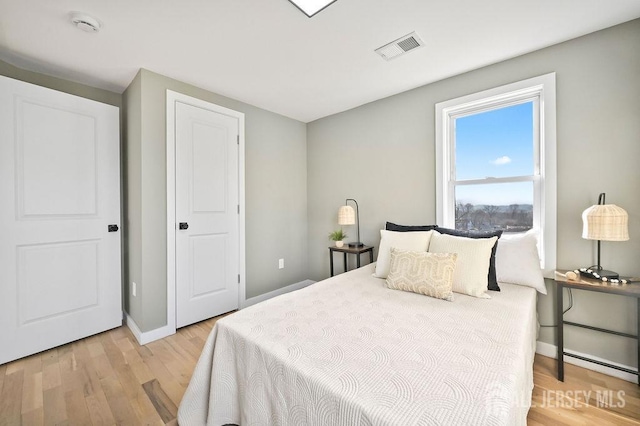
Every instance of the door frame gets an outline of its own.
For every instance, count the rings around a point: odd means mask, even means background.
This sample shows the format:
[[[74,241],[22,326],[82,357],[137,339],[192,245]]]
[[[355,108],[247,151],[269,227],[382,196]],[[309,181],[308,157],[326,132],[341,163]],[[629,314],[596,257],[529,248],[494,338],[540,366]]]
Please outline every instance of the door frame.
[[[176,222],[175,214],[176,202],[175,196],[176,188],[176,136],[175,109],[178,102],[190,105],[238,119],[239,132],[238,171],[238,201],[240,206],[239,219],[239,269],[240,277],[238,297],[238,304],[239,310],[243,305],[246,297],[245,228],[245,114],[209,102],[166,89],[166,125],[167,129],[166,138],[167,179],[166,183],[167,193],[167,302],[167,328],[171,335],[176,331]]]

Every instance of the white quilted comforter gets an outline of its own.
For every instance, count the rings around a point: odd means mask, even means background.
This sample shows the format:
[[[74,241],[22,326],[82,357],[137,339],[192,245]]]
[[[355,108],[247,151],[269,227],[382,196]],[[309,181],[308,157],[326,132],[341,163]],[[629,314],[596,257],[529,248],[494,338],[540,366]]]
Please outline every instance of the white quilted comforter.
[[[536,292],[531,288],[501,283],[502,293],[491,292],[492,299],[479,299],[459,294],[450,302],[386,288],[384,280],[372,277],[373,264],[323,281],[304,289],[281,296],[242,310],[217,322],[207,341],[179,410],[178,422],[183,425],[342,425],[525,425],[533,383],[532,368],[537,327],[536,316]]]

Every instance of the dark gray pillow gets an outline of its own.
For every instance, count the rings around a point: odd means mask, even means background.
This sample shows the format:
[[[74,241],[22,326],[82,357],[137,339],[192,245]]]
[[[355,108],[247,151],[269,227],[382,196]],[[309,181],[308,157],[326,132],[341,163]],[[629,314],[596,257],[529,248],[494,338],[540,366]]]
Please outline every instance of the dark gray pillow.
[[[458,236],[477,239],[482,238],[487,238],[496,237],[500,238],[503,232],[502,230],[492,231],[467,231],[438,227],[434,228],[438,233]],[[496,291],[500,291],[497,281],[496,272],[496,266],[495,257],[498,243],[497,239],[491,251],[490,263],[488,273],[488,290]]]
[[[437,228],[437,225],[422,225],[412,226],[400,225],[390,222],[386,222],[386,226],[385,229],[389,231],[402,232],[407,232],[428,231],[433,230]]]

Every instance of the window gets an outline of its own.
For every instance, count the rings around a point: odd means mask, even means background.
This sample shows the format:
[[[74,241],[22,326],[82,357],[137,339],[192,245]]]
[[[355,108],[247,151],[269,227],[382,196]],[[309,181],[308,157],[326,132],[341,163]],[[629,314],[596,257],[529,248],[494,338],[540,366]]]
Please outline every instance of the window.
[[[538,236],[541,264],[546,273],[555,269],[556,239],[555,77],[553,73],[440,103],[436,105],[436,149],[437,221],[444,226],[468,230],[492,230],[501,229],[507,232],[524,232],[532,229]]]

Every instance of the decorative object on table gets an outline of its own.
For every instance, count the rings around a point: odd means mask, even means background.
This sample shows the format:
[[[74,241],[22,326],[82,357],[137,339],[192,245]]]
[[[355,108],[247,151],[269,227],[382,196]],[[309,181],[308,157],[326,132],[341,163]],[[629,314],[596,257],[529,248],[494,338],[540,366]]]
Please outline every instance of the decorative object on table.
[[[339,248],[343,247],[344,243],[343,239],[344,240],[349,236],[345,233],[344,233],[342,229],[340,229],[329,234],[329,239],[335,242],[335,246]]]
[[[579,280],[579,276],[584,276],[591,279],[597,279],[606,283],[609,283],[613,285],[636,283],[640,283],[640,277],[624,277],[612,278],[606,277],[594,278],[592,275],[593,270],[586,268],[581,268],[572,271],[568,271],[565,275],[568,280],[575,281]]]
[[[568,271],[565,275],[568,280],[574,281],[578,279],[579,270],[578,272],[574,271]]]
[[[583,225],[582,239],[597,240],[597,265],[587,268],[580,268],[580,274],[590,278],[601,279],[605,281],[610,280],[619,280],[619,274],[612,271],[603,269],[600,260],[600,245],[601,241],[625,241],[629,240],[628,229],[628,215],[625,210],[613,204],[605,204],[605,193],[600,193],[598,200],[598,204],[588,208],[582,213]]]
[[[357,241],[348,243],[349,247],[361,247],[365,245],[360,241],[359,228],[359,209],[357,201],[354,199],[346,199],[344,206],[341,206],[338,212],[338,225],[350,225],[357,224]],[[349,201],[353,201],[356,207],[355,211],[348,203]]]

